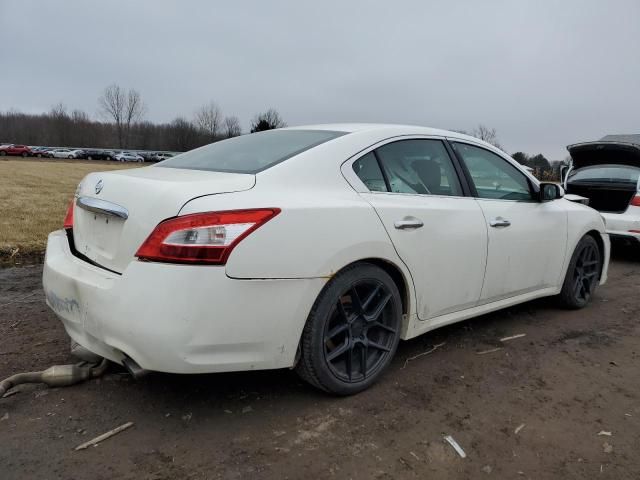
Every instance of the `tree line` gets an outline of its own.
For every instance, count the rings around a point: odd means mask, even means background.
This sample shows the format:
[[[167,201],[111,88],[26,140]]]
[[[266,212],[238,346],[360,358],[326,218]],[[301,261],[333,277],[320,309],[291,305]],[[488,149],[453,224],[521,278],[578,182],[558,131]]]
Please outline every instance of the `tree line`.
[[[56,104],[45,114],[28,114],[13,110],[0,113],[0,141],[36,146],[83,147],[117,149],[172,151],[185,151],[217,141],[241,135],[242,131],[239,119],[233,115],[225,116],[216,102],[210,101],[196,110],[191,117],[179,116],[169,123],[155,123],[144,119],[147,109],[140,93],[134,89],[125,89],[115,83],[106,87],[98,98],[98,119],[92,119],[86,112],[77,109],[69,111],[63,103]],[[518,151],[511,156],[521,164],[533,168],[538,177],[547,179],[556,177],[561,165],[552,164],[541,154],[531,155]],[[286,123],[274,108],[253,116],[250,127],[250,133],[285,127]],[[502,149],[495,129],[481,124],[470,132],[457,130],[461,133],[468,134]]]
[[[55,104],[47,113],[31,114],[12,110],[0,113],[0,142],[23,144],[34,146],[83,147],[118,149],[171,151],[185,151],[220,140],[242,135],[240,120],[234,115],[225,116],[219,106],[213,101],[204,104],[190,116],[178,116],[169,123],[156,123],[145,120],[146,106],[140,93],[134,89],[127,90],[114,83],[105,88],[98,99],[98,118],[91,118],[85,111],[77,109],[71,111],[62,103]],[[251,132],[284,127],[286,123],[274,108],[256,115],[251,122]]]

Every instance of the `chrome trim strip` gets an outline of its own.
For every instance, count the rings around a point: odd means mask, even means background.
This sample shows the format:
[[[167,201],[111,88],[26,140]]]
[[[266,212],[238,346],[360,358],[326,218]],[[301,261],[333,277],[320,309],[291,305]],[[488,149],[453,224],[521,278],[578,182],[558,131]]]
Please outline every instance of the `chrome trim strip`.
[[[117,204],[103,200],[89,197],[77,197],[76,204],[78,207],[88,211],[117,217],[126,220],[128,217],[129,213],[127,209]]]

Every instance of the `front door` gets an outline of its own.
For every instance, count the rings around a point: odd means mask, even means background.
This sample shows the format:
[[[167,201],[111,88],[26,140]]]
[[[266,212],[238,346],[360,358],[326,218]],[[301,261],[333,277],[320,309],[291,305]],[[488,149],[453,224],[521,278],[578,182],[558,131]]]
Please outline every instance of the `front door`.
[[[487,303],[558,285],[562,274],[567,238],[567,212],[558,201],[541,202],[536,199],[530,182],[525,175],[506,159],[482,147],[455,141],[452,146],[468,170],[474,188],[478,203],[482,209],[488,230],[488,249],[486,273],[480,303]]]
[[[459,177],[443,141],[439,139],[412,139],[389,142],[355,161],[352,168],[371,192],[360,194],[375,208],[387,231],[398,254],[411,273],[416,290],[418,317],[423,320],[475,306],[479,300],[483,281],[487,246],[487,230],[481,208],[474,198],[464,196]]]

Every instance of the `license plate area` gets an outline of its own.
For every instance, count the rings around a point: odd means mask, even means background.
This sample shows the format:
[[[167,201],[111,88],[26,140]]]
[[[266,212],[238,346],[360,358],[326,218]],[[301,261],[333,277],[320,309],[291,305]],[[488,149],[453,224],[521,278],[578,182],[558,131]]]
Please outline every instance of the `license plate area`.
[[[105,260],[113,260],[118,251],[124,220],[113,216],[76,208],[74,216],[74,240],[76,248],[78,252],[99,263]]]

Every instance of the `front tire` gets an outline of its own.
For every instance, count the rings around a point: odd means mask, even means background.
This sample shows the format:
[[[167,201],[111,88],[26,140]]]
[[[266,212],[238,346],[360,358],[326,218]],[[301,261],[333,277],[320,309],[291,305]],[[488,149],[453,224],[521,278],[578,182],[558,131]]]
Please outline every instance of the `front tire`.
[[[300,347],[300,357],[296,367],[297,373],[305,380],[317,388],[338,395],[351,395],[366,389],[379,379],[393,358],[399,342],[402,319],[402,304],[399,291],[391,277],[383,269],[368,263],[357,263],[337,273],[325,287],[314,304],[303,331]]]
[[[586,235],[580,241],[575,249],[568,267],[562,289],[559,297],[561,304],[567,308],[574,309],[580,309],[587,305],[594,294],[598,285],[602,268],[602,257],[598,244],[592,236]]]

